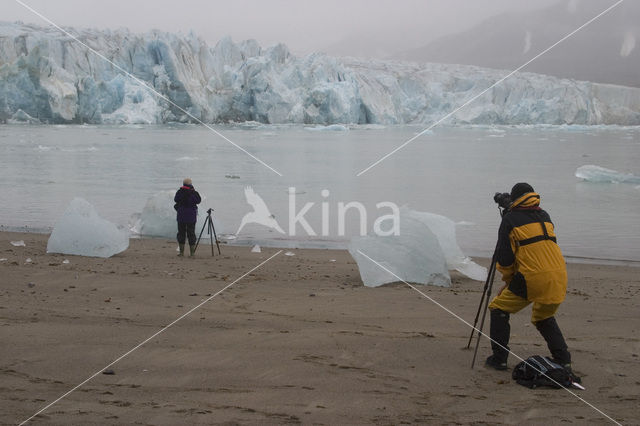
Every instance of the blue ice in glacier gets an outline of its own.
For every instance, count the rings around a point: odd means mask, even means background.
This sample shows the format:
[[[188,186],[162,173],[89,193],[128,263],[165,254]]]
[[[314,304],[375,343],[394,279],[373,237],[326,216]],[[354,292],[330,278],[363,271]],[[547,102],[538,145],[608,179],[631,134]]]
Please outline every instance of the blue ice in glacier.
[[[56,224],[49,238],[47,246],[47,253],[58,253],[94,257],[110,257],[127,249],[129,245],[129,234],[112,223],[100,217],[93,206],[83,198],[74,198],[68,208]]]
[[[262,48],[253,40],[236,43],[226,37],[212,47],[193,34],[178,35],[157,31],[137,35],[126,30],[70,30],[83,42],[110,59],[109,63],[59,31],[28,24],[0,22],[0,122],[7,122],[21,109],[20,118],[30,117],[43,123],[114,123],[225,122],[296,123],[327,126],[334,124],[431,124],[486,89],[486,93],[448,119],[447,124],[607,124],[640,125],[640,89],[557,78],[533,73],[518,73],[493,87],[508,71],[460,65],[335,58],[316,53],[301,57],[293,56],[283,44]]]

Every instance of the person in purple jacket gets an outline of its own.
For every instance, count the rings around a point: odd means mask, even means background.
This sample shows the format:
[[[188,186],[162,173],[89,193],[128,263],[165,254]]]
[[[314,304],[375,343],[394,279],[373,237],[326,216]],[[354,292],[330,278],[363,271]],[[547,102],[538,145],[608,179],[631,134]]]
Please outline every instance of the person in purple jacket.
[[[195,227],[197,220],[197,214],[198,210],[197,205],[202,201],[199,193],[194,189],[191,178],[184,178],[183,185],[176,193],[174,199],[177,212],[178,231],[177,238],[179,245],[179,256],[184,256],[185,240],[185,234],[188,239],[190,247],[190,256],[194,255],[196,242]]]

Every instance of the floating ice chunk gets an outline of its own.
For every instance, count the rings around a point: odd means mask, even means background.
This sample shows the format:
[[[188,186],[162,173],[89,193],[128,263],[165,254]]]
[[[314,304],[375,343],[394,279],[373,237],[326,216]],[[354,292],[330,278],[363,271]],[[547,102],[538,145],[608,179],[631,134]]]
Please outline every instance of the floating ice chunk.
[[[456,222],[456,225],[459,226],[475,226],[476,224],[476,223],[469,221],[459,221],[461,222]]]
[[[575,173],[575,176],[589,182],[610,183],[625,183],[636,184],[640,183],[640,177],[632,174],[625,174],[617,171],[594,165],[579,166]]]
[[[620,51],[620,56],[625,57],[629,56],[629,55],[634,49],[636,45],[636,39],[634,35],[631,31],[628,31],[625,35]]]
[[[446,287],[450,285],[450,279],[444,254],[436,236],[421,220],[401,214],[400,219],[401,235],[381,236],[369,235],[360,237],[356,237],[351,240],[348,250],[357,263],[363,283],[369,287],[375,287],[388,283],[402,281],[419,284],[429,284]]]
[[[339,124],[331,124],[333,125],[322,126],[306,127],[303,129],[310,131],[348,131],[349,129],[347,126]]]
[[[26,246],[25,242],[22,240],[18,240],[20,241],[11,241],[11,245],[18,247],[22,246],[22,247]]]
[[[127,232],[120,229],[115,225],[100,217],[92,205],[83,199],[75,198],[71,202],[61,219],[55,225],[47,244],[47,253],[57,253],[70,254],[94,257],[108,257],[126,250],[129,244],[129,237]]]
[[[253,246],[251,250],[252,253],[261,253],[261,249],[260,245],[257,244]]]

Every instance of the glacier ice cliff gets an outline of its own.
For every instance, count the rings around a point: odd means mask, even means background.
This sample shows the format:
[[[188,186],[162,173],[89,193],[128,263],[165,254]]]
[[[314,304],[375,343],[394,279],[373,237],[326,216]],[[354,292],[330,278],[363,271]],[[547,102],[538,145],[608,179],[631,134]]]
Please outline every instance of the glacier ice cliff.
[[[207,123],[256,121],[261,123],[350,124],[431,124],[499,80],[509,72],[472,66],[360,60],[348,58],[333,58],[320,53],[296,58],[281,44],[264,49],[252,40],[236,43],[226,37],[212,47],[193,34],[179,35],[156,31],[137,35],[126,30],[67,29],[73,36],[137,78],[132,78],[70,37],[55,29],[20,23],[0,23],[0,122],[85,123],[155,123],[203,121]],[[605,124],[640,125],[640,89],[563,79],[532,73],[518,73],[494,87],[446,121],[451,124]],[[154,89],[161,97],[144,86]]]

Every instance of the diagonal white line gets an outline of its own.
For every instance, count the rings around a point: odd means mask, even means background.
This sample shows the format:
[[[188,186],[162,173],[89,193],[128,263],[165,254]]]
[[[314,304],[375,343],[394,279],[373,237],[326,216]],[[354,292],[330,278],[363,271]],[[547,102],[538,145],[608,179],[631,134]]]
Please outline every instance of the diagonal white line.
[[[541,52],[526,62],[497,81],[486,89],[474,96],[458,107],[441,118],[419,133],[415,135],[402,144],[361,171],[355,176],[359,177],[363,174],[403,148],[447,119],[476,100],[487,92],[513,75],[554,48],[559,44],[563,42],[596,20],[610,11],[625,0],[618,0],[617,2],[600,13]]]
[[[280,254],[283,250],[280,250],[273,255],[253,268],[242,275],[231,283],[226,286],[191,309],[138,344],[101,369],[97,371],[86,379],[59,397],[39,410],[31,416],[19,424],[20,426],[25,424],[67,396],[97,376],[110,367],[114,365],[148,342],[162,333],[180,321],[205,304],[245,277],[271,260]]]
[[[458,315],[423,292],[418,289],[413,285],[405,281],[390,270],[358,249],[357,252],[397,279],[398,281],[402,282],[439,307],[463,323],[498,345],[504,349],[509,351],[509,353],[521,361],[527,361],[522,358],[499,343],[492,339],[486,334],[475,327]],[[567,388],[560,386],[569,393],[617,425],[622,425],[602,411]],[[545,376],[558,385],[560,384],[550,377],[546,375]],[[541,373],[544,373],[529,363],[526,363]]]
[[[75,36],[46,17],[21,0],[13,0],[48,23],[99,57],[104,60],[123,73],[140,84],[160,98],[166,101],[197,122],[238,149],[246,154],[256,161],[275,173],[281,177],[284,175],[258,158],[242,147],[231,140],[208,124],[204,122],[187,111],[149,85],[144,81],[138,78],[80,40]]]

